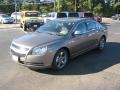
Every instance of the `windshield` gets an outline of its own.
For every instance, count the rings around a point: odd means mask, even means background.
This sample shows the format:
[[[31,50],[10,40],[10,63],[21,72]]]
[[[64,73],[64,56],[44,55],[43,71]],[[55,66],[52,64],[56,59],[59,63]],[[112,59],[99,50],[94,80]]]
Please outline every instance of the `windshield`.
[[[84,17],[93,17],[95,16],[91,13],[84,13]]]
[[[20,16],[22,14],[19,12],[15,12],[17,13],[13,13],[13,15],[17,15]]]
[[[4,18],[10,17],[7,15],[2,15],[3,19]]]
[[[26,12],[25,15],[27,17],[38,17],[39,16],[39,12]]]
[[[36,30],[36,32],[42,33],[46,33],[59,35],[63,35],[63,36],[68,34],[68,33],[72,28],[75,23],[76,22],[66,21],[49,21],[49,22],[45,24]]]
[[[66,13],[57,13],[57,18],[66,18],[67,17]]]
[[[78,14],[79,13],[70,13],[69,12],[68,17],[79,17]]]

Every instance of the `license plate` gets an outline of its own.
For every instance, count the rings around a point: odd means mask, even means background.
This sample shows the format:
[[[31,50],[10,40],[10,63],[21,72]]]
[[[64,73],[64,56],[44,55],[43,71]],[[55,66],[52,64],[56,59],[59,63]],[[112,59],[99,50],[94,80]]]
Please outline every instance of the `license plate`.
[[[37,27],[37,25],[34,25],[34,27]]]
[[[12,55],[12,59],[16,62],[18,62],[18,56]]]
[[[25,57],[20,57],[20,61],[24,61],[23,62],[25,61]]]

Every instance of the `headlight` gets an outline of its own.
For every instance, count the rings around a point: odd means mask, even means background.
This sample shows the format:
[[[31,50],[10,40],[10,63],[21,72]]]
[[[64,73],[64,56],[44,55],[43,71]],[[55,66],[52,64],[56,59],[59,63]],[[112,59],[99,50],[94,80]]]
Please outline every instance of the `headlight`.
[[[37,47],[33,48],[32,53],[32,55],[38,55],[42,56],[45,55],[46,51],[47,53],[47,46],[43,46],[45,47]]]
[[[8,19],[4,18],[3,20],[6,21]]]

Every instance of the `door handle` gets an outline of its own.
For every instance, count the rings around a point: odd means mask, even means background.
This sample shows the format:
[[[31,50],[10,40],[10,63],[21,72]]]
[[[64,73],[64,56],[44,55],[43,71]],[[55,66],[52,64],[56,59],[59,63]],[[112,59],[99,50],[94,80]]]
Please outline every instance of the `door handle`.
[[[73,40],[68,42],[70,43],[69,44],[75,43],[75,41]]]
[[[91,34],[86,35],[89,37],[93,35]]]

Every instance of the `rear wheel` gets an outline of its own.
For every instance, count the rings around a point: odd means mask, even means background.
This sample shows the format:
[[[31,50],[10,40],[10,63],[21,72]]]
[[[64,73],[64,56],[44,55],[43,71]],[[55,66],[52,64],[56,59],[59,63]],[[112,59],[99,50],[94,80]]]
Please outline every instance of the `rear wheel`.
[[[104,49],[106,42],[105,37],[102,37],[99,41],[98,50],[100,50],[100,51]]]
[[[53,69],[58,70],[60,70],[64,68],[68,62],[68,52],[64,49],[60,49],[56,54],[54,58],[52,66],[53,66]]]

